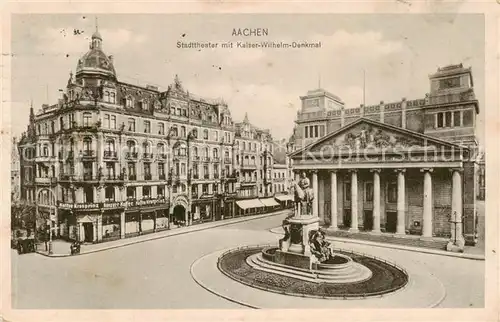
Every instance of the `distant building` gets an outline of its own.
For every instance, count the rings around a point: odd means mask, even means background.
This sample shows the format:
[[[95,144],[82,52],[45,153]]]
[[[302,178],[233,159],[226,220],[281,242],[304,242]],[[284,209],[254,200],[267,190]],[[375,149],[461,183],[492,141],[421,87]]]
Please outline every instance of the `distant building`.
[[[11,201],[14,202],[20,200],[20,158],[17,139],[15,136],[12,140],[11,159]]]
[[[290,140],[294,151],[290,156],[296,175],[303,171],[308,174],[317,196],[313,209],[325,224],[334,229],[366,230],[376,232],[390,232],[398,235],[417,234],[425,238],[440,237],[450,237],[453,242],[461,247],[464,239],[471,244],[475,244],[477,161],[474,157],[478,146],[475,134],[476,121],[480,106],[475,96],[472,70],[460,64],[440,68],[433,74],[429,76],[430,92],[422,98],[382,103],[347,109],[339,97],[322,89],[313,90],[301,97],[302,107],[298,113],[294,132]]]

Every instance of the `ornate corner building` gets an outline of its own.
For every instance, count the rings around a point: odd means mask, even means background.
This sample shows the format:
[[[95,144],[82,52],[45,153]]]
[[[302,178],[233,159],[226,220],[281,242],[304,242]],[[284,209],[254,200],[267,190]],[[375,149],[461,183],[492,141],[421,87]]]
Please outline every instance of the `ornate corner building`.
[[[185,90],[177,76],[165,92],[154,86],[138,86],[118,81],[112,58],[103,52],[101,36],[97,30],[91,37],[90,50],[77,61],[76,75],[71,74],[62,97],[56,105],[43,105],[40,113],[35,114],[31,106],[29,124],[19,143],[21,157],[21,199],[36,206],[37,218],[42,218],[41,225],[47,221],[53,230],[53,235],[88,242],[98,242],[128,237],[187,225],[273,210],[283,206],[274,200],[273,176],[272,138],[268,130],[260,130],[251,125],[246,117],[242,123],[234,124],[228,106],[224,101],[199,98]]]
[[[423,238],[449,237],[455,246],[462,247],[465,242],[475,244],[477,236],[477,223],[476,200],[479,194],[477,182],[480,172],[477,141],[475,132],[479,105],[474,93],[472,71],[461,64],[440,68],[430,76],[430,93],[419,99],[400,101],[346,109],[343,102],[338,96],[321,89],[310,91],[302,98],[302,108],[298,113],[294,132],[290,140],[294,150],[289,156],[295,171],[308,173],[317,197],[313,209],[332,230],[343,229],[355,232],[362,230],[374,233],[386,232],[398,235],[418,234]]]

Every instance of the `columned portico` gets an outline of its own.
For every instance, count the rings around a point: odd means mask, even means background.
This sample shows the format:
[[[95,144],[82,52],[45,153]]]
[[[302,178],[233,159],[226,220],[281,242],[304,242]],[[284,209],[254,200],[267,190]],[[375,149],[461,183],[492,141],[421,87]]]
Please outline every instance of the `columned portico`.
[[[423,214],[422,237],[425,238],[432,238],[432,228],[433,224],[432,219],[433,215],[432,194],[432,181],[431,172],[434,171],[430,168],[425,168],[420,170],[424,173],[423,188]]]
[[[373,172],[373,223],[372,232],[375,233],[379,233],[381,232],[380,228],[381,220],[381,214],[380,193],[381,195],[380,188],[380,169],[372,169],[371,172]]]
[[[332,230],[337,230],[338,228],[337,218],[338,216],[337,190],[337,171],[333,170],[330,172],[331,192],[330,190],[331,198],[331,214],[330,225],[329,229]]]
[[[349,231],[354,232],[358,232],[358,184],[357,169],[352,169],[350,170],[351,176],[351,226],[349,230]]]
[[[398,172],[397,173],[397,222],[396,235],[405,235],[405,215],[406,211],[405,200],[405,169],[398,169],[394,171]]]

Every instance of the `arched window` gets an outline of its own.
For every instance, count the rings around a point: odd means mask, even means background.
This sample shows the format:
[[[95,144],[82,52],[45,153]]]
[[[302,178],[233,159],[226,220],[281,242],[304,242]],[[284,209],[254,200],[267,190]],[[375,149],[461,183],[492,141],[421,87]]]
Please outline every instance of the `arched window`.
[[[195,145],[195,147],[193,147],[193,154],[194,156],[198,156],[198,149]]]
[[[128,142],[127,140],[127,145],[129,152],[135,152],[136,148],[136,144],[135,141],[129,140]]]
[[[158,143],[157,146],[158,154],[164,154],[165,152],[165,145],[162,143]]]
[[[250,157],[246,156],[244,158],[244,165],[249,165],[249,158]]]
[[[205,157],[209,157],[210,156],[209,152],[209,148],[207,146],[204,150],[204,155]]]
[[[255,158],[253,155],[251,158],[251,164],[254,165],[255,165]]]

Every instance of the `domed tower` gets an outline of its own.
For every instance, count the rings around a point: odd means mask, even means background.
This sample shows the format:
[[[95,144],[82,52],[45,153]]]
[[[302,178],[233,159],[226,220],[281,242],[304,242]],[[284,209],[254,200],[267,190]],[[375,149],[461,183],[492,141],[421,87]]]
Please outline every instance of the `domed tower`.
[[[96,30],[91,38],[90,47],[89,51],[78,60],[76,71],[76,80],[79,85],[99,85],[97,79],[109,80],[116,81],[116,73],[113,64],[112,56],[107,56],[102,49],[102,44],[103,40],[101,35],[98,30],[97,23],[96,26]]]

